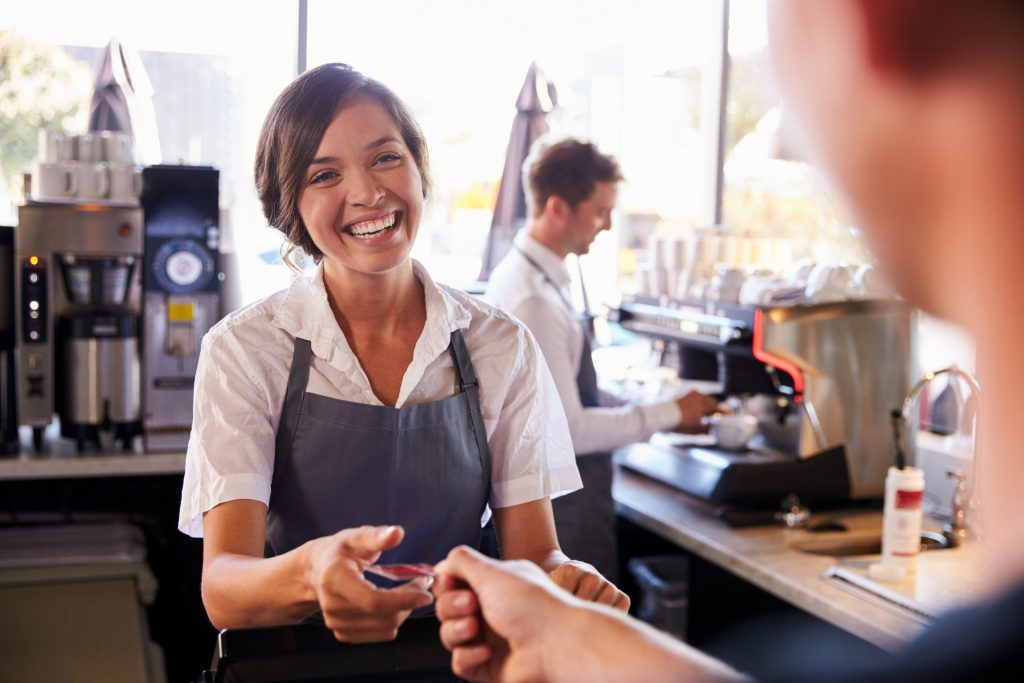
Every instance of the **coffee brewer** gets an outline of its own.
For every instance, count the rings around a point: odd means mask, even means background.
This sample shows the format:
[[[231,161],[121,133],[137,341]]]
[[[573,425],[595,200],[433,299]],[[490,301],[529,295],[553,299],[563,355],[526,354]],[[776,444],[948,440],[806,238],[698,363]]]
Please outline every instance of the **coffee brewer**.
[[[18,449],[18,428],[16,404],[15,371],[14,286],[14,229],[9,226],[0,226],[0,454],[16,453]]]
[[[831,502],[879,498],[883,494],[885,474],[894,457],[890,412],[901,405],[916,376],[913,337],[913,312],[901,301],[847,301],[835,303],[767,307],[681,302],[671,308],[641,297],[622,306],[617,315],[623,327],[677,347],[682,378],[718,380],[723,388],[722,400],[734,398],[757,404],[758,432],[745,449],[735,451],[708,445],[635,445],[623,453],[619,463],[717,504],[736,508],[771,509],[792,494],[804,501]]]
[[[192,423],[193,388],[202,337],[219,318],[221,274],[219,259],[219,172],[211,167],[159,165],[144,168],[142,200],[145,228],[144,326],[143,400],[144,410],[144,439],[146,451],[185,451]]]
[[[75,439],[80,449],[99,443],[102,432],[110,434],[127,448],[132,437],[140,433],[139,358],[138,336],[141,307],[140,263],[142,252],[142,211],[137,205],[106,202],[84,203],[30,202],[20,207],[16,238],[15,290],[18,355],[17,393],[20,424],[32,426],[35,450],[43,449],[43,432],[57,413],[62,437]]]

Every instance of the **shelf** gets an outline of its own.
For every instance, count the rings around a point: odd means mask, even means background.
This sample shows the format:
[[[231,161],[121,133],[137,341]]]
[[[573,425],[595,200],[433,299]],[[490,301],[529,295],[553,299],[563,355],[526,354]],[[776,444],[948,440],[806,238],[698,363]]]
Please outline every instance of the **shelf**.
[[[0,481],[125,476],[172,475],[184,473],[185,453],[169,453],[149,454],[129,452],[96,453],[22,454],[11,456],[0,456]]]

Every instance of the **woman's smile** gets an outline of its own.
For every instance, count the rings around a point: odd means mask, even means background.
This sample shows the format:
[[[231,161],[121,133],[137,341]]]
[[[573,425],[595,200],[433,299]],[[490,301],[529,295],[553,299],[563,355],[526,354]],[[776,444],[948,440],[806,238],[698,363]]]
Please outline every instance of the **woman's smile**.
[[[342,231],[364,243],[371,244],[386,239],[400,227],[401,212],[393,210],[384,214],[358,220],[343,227]]]

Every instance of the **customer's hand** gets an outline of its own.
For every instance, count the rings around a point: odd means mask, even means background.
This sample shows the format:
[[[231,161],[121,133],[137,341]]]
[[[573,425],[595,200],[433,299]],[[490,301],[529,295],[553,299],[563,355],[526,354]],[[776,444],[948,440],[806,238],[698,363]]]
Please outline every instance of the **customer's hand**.
[[[560,564],[548,573],[551,579],[559,586],[581,599],[592,602],[608,605],[627,612],[630,605],[629,597],[608,580],[591,565],[580,561],[570,560]]]
[[[380,589],[363,576],[364,569],[374,563],[383,552],[399,545],[404,535],[402,528],[393,526],[383,527],[364,526],[354,529],[345,529],[331,536],[315,539],[309,549],[306,579],[315,594],[327,626],[340,642],[372,642],[392,640],[396,637],[399,626],[406,620],[413,609],[429,605],[433,598],[422,581],[414,581],[392,589]]]
[[[675,400],[682,414],[681,422],[675,427],[674,431],[686,433],[702,433],[708,431],[704,418],[722,410],[717,400],[711,397],[696,391],[690,392]]]
[[[551,658],[546,649],[558,648],[559,637],[552,637],[564,631],[557,620],[573,610],[568,606],[575,600],[564,591],[559,589],[537,565],[529,561],[494,561],[466,547],[458,547],[437,567],[438,575],[434,585],[437,615],[442,623],[440,633],[442,642],[452,653],[452,668],[457,676],[473,681],[515,683],[548,679],[545,659]]]

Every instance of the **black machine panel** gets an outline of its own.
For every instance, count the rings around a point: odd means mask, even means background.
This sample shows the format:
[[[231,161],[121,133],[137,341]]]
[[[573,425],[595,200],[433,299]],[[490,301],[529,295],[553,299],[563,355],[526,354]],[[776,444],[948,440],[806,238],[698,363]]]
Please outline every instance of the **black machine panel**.
[[[143,287],[146,292],[158,291],[176,294],[217,293],[219,286],[219,171],[211,167],[158,165],[143,169],[143,191],[141,199],[144,211],[146,264]]]
[[[14,228],[9,226],[0,226],[0,453],[12,453],[17,451],[17,421],[15,367],[14,355],[16,342],[15,321],[15,263]]]

